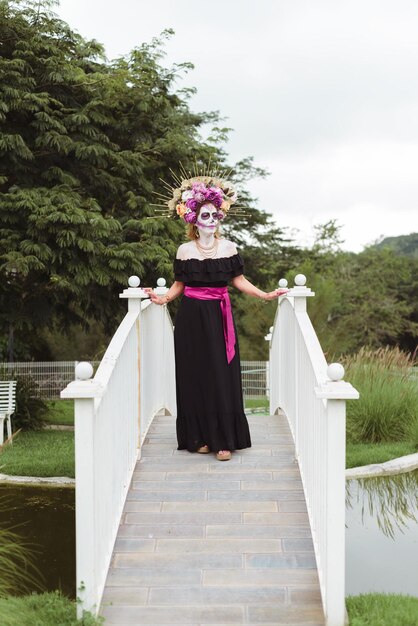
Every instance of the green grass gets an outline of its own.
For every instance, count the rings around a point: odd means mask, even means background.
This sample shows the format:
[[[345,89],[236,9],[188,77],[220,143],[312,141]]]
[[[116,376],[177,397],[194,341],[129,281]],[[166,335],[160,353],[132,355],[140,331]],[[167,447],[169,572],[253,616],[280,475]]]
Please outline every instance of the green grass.
[[[13,444],[6,446],[0,456],[0,473],[23,476],[62,476],[75,477],[74,444],[74,433],[59,431],[33,431],[19,433],[15,438]]]
[[[257,398],[244,398],[244,405],[245,409],[249,414],[254,412],[262,414],[269,414],[269,400],[267,396],[261,396]]]
[[[344,357],[343,362],[346,369],[346,379],[360,392],[360,399],[347,402],[347,441],[354,443],[375,443],[389,441],[413,441],[418,445],[418,385],[416,379],[411,376],[411,368],[415,363],[411,356],[398,349],[386,347],[374,351],[363,347],[357,354]]]
[[[347,443],[346,448],[346,468],[350,468],[377,463],[381,463],[406,455],[412,454],[417,452],[415,445],[411,442],[401,442],[365,443]]]
[[[412,596],[397,594],[390,594],[371,593],[346,597],[346,604],[349,617],[349,622],[350,626],[418,626],[418,598]]]
[[[48,424],[70,425],[74,425],[74,400],[51,400],[47,401],[48,409],[48,414],[44,417]]]
[[[76,615],[76,604],[72,601],[65,597],[60,592],[56,591],[40,594],[34,594],[18,597],[9,596],[5,598],[0,598],[0,604],[1,626],[95,626],[103,623],[103,618],[95,618],[90,614],[85,614],[82,620],[77,620]]]

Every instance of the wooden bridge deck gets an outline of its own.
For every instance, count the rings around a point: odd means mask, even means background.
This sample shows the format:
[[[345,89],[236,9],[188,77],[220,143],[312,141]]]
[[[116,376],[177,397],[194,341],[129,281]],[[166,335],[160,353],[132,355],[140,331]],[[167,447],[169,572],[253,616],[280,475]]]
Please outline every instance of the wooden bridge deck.
[[[181,625],[203,626],[248,624],[265,625],[322,626],[324,622],[315,557],[298,465],[294,458],[294,446],[285,415],[273,416],[248,416],[254,447],[234,453],[232,461],[218,462],[213,454],[201,455],[176,450],[175,417],[157,416],[151,426],[136,468],[121,522],[103,597],[100,613],[112,626]]]

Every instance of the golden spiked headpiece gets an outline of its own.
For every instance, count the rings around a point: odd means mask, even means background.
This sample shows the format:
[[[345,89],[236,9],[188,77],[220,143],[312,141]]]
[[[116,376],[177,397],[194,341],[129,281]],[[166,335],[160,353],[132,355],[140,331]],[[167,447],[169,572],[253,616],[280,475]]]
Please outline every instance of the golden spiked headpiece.
[[[194,166],[194,171],[187,171],[180,162],[180,175],[176,174],[170,169],[174,182],[174,186],[161,179],[166,190],[165,194],[157,194],[161,202],[152,206],[156,207],[155,212],[159,214],[153,217],[180,217],[187,223],[195,223],[200,207],[206,203],[212,203],[218,210],[218,219],[222,220],[226,215],[246,215],[244,207],[234,206],[237,199],[237,193],[234,187],[227,179],[232,170],[224,171],[217,169],[210,171],[210,164],[205,167]]]

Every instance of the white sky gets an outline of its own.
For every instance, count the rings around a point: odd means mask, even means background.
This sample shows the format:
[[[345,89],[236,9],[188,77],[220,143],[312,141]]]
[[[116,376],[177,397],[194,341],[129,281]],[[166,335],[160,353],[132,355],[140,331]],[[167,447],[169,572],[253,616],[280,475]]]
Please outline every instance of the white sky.
[[[105,45],[108,58],[115,58],[148,41],[167,27],[176,31],[166,47],[165,66],[190,60],[196,67],[177,86],[195,86],[198,90],[189,103],[193,111],[218,110],[227,118],[223,124],[234,129],[225,148],[233,161],[252,155],[256,164],[270,170],[269,178],[251,182],[247,187],[259,199],[258,207],[273,213],[280,225],[299,229],[297,242],[310,245],[313,225],[335,217],[343,227],[344,248],[356,251],[380,237],[418,232],[418,2],[413,0],[193,0],[62,0],[55,11],[84,37],[96,39]]]

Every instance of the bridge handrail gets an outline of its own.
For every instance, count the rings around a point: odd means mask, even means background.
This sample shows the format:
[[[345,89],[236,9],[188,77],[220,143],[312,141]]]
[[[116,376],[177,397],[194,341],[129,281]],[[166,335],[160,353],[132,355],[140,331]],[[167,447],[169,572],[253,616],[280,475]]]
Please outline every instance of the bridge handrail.
[[[71,382],[61,393],[61,398],[74,398],[76,475],[76,569],[78,604],[78,617],[82,617],[83,610],[98,612],[117,532],[134,469],[141,452],[141,446],[153,417],[158,411],[173,412],[175,404],[174,354],[172,334],[173,326],[166,307],[153,305],[141,289],[130,287],[119,297],[128,298],[128,310],[115,333],[93,378],[91,365],[82,361],[76,368],[77,380]],[[167,291],[164,287],[158,287],[160,293]]]
[[[340,364],[327,365],[321,346],[306,310],[306,298],[316,295],[305,286],[305,277],[299,274],[295,279],[296,285],[280,298],[270,341],[270,413],[275,414],[280,408],[286,414],[292,433],[304,491],[313,540],[324,612],[327,626],[343,626],[348,622],[345,606],[345,400],[359,398],[359,393],[348,383],[343,381],[344,370]]]

